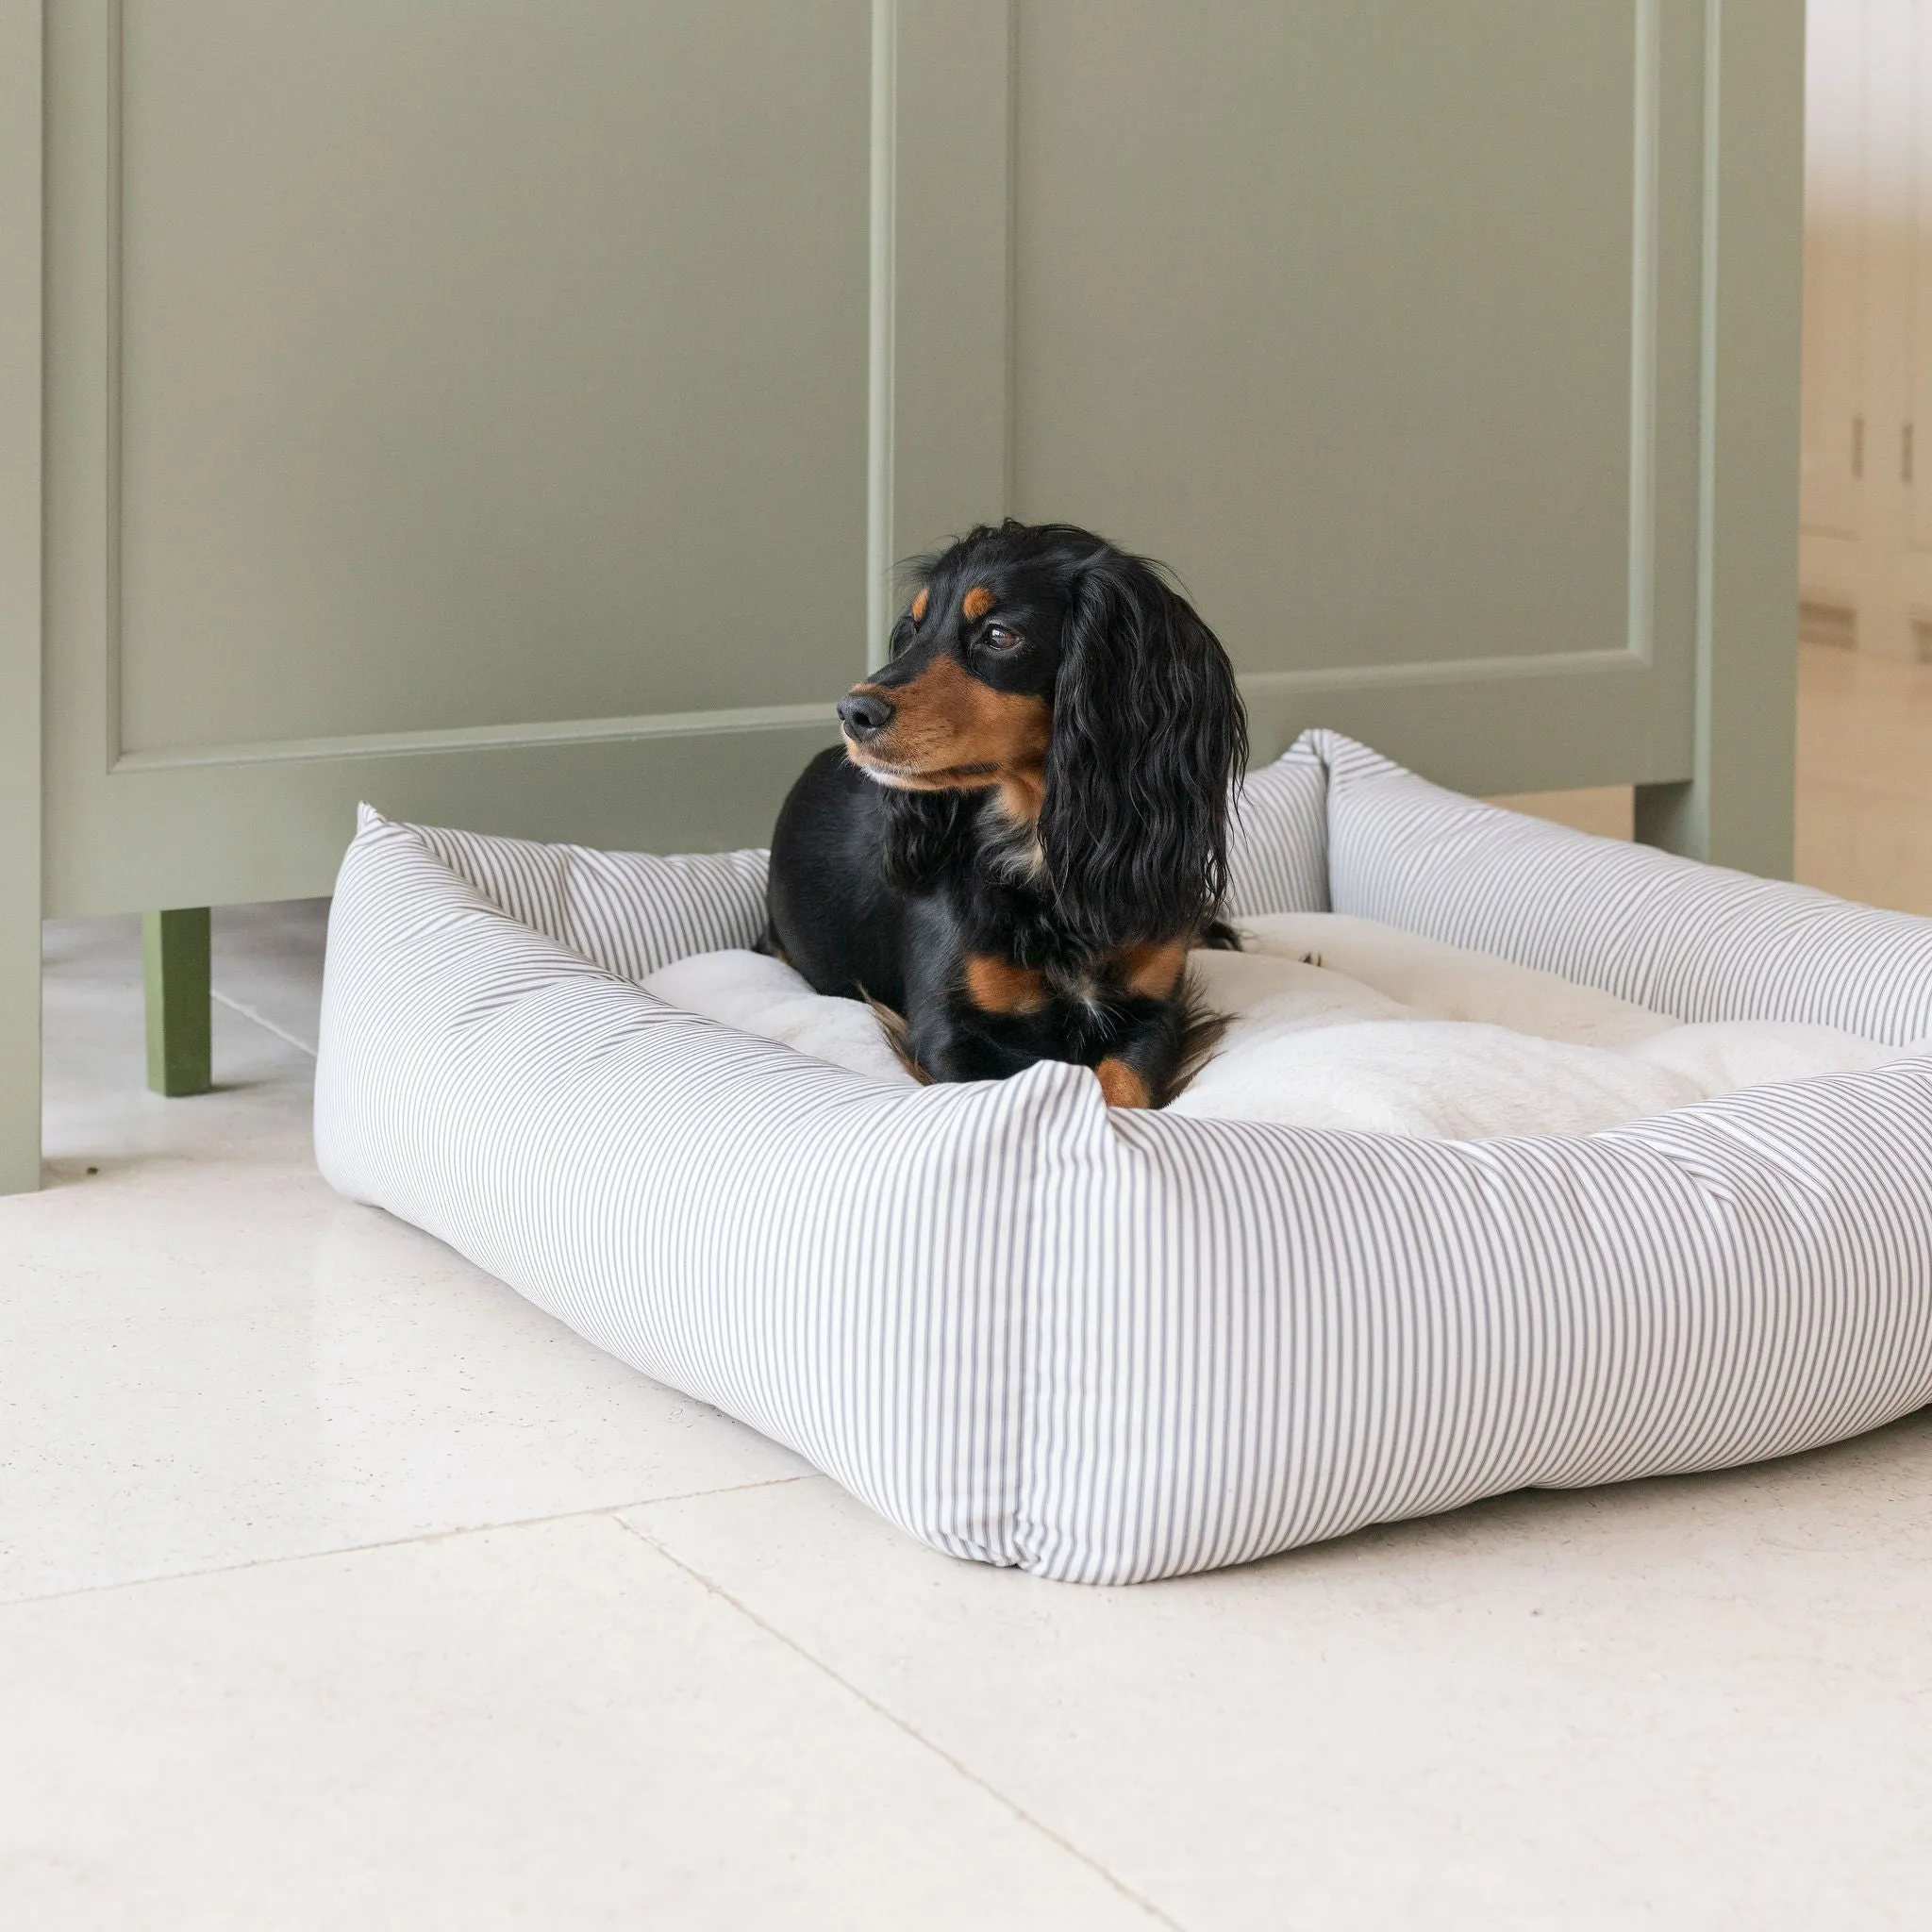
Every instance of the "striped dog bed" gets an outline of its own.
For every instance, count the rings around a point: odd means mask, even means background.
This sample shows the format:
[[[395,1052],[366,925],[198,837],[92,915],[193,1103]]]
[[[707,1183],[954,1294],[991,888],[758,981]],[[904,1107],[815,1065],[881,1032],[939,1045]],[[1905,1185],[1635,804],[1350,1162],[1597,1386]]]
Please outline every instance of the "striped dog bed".
[[[331,921],[316,1111],[318,1159],[334,1186],[433,1232],[611,1353],[788,1444],[912,1535],[951,1554],[1072,1580],[1120,1583],[1212,1568],[1525,1486],[1580,1486],[1780,1456],[1869,1429],[1932,1399],[1932,1058],[1743,1092],[1587,1137],[1447,1142],[1107,1109],[1088,1071],[1046,1063],[1007,1082],[900,1091],[664,1005],[634,983],[677,957],[752,942],[762,919],[763,855],[616,856],[390,823],[367,810],[343,864]],[[1246,783],[1231,903],[1237,914],[1337,909],[1547,970],[1689,1021],[1749,1018],[1818,1022],[1901,1046],[1932,1036],[1932,924],[1523,819],[1438,789],[1348,741],[1319,731]]]

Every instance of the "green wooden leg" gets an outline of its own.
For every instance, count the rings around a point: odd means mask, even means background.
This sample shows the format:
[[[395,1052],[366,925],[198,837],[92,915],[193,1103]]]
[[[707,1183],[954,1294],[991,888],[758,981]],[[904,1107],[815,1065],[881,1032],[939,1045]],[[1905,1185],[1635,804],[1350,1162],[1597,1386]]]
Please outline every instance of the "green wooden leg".
[[[211,1084],[210,921],[208,908],[145,912],[143,918],[148,1086],[156,1092],[172,1098],[208,1092]]]

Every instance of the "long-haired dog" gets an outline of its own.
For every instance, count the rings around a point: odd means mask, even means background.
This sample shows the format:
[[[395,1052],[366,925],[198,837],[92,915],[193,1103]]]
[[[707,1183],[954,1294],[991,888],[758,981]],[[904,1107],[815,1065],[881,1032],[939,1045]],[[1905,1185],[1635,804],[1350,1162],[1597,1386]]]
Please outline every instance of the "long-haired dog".
[[[1246,723],[1230,664],[1217,639],[1154,565],[1073,525],[981,527],[913,567],[915,590],[891,636],[890,662],[838,704],[845,741],[810,763],[783,806],[773,841],[768,945],[822,992],[867,998],[903,1017],[896,1042],[918,1074],[941,1082],[1006,1077],[1044,1058],[1094,1067],[1109,1104],[1159,1107],[1178,1091],[1214,1042],[1220,1024],[1194,1005],[1185,969],[1190,947],[1232,942],[1216,917],[1225,883],[1229,788],[1245,764]]]

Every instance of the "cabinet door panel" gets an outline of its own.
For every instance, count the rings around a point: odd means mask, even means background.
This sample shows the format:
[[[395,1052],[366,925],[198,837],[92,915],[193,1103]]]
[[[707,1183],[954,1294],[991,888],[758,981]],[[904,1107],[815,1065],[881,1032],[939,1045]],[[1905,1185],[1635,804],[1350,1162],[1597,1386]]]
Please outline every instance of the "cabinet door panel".
[[[798,0],[525,5],[348,0],[315,8],[197,0],[127,9],[121,45],[118,483],[121,744],[135,751],[811,700],[851,670],[861,623],[866,276],[865,19],[849,7]]]
[[[1733,798],[1740,833],[1686,832],[1688,842],[1776,868],[1786,670],[1795,456],[1799,13],[1794,0],[1723,8],[1691,0],[1362,0],[1349,7],[1124,0],[54,0],[46,12],[46,850],[49,910],[184,905],[325,890],[356,802],[513,833],[657,847],[756,841],[890,616],[886,567],[978,516],[1073,516],[1173,563],[1241,664],[1262,755],[1317,721],[1368,737],[1450,783],[1493,791],[1635,780]],[[1714,783],[1724,718],[1744,717],[1727,791]]]
[[[321,890],[360,791],[389,808],[621,841],[762,836],[784,764],[825,738],[829,702],[864,666],[871,13],[863,0],[419,0],[305,7],[255,0],[58,1],[50,13],[50,515],[54,902],[60,908]]]
[[[1022,515],[1071,515],[1175,558],[1252,672],[1624,648],[1629,624],[1634,33],[1627,3],[1551,8],[1527,0],[1480,0],[1452,8],[1370,4],[1335,8],[1229,4],[1196,12],[1144,0],[1047,0],[1022,8],[1017,147],[1015,491]]]
[[[940,234],[971,236],[975,275],[934,300],[902,270],[894,281],[896,419],[935,425],[978,487],[948,493],[928,454],[895,445],[892,549],[919,549],[976,513],[1079,521],[1174,565],[1241,668],[1262,751],[1319,721],[1368,737],[1456,784],[1496,791],[1691,779],[1699,761],[1699,655],[1716,619],[1699,553],[1699,517],[1726,449],[1706,361],[1726,293],[1757,295],[1764,371],[1735,370],[1729,398],[1756,412],[1758,464],[1785,465],[1753,526],[1760,628],[1788,583],[1795,438],[1800,14],[1788,4],[1740,14],[1671,0],[1459,0],[1454,7],[1372,0],[1343,8],[1233,0],[1205,9],[1142,0],[961,5],[899,8],[894,233],[902,263]],[[1719,120],[1717,67],[1774,100],[1760,155],[1725,161],[1749,124]],[[947,92],[974,18],[1002,56],[980,55],[969,115]],[[1788,654],[1794,626],[1778,612],[1751,647]],[[1718,277],[1720,180],[1739,258]],[[1006,107],[1006,171],[987,168],[994,107]],[[1003,406],[987,407],[987,369],[1004,370]],[[953,372],[975,372],[970,408]]]

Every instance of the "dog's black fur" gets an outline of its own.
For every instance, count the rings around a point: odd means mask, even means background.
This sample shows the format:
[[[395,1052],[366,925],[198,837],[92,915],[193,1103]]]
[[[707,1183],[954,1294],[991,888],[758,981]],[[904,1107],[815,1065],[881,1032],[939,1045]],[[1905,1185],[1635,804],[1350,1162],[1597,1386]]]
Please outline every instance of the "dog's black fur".
[[[1070,525],[984,526],[911,567],[915,592],[892,632],[890,662],[839,704],[846,741],[809,764],[782,808],[773,841],[768,945],[823,992],[866,997],[904,1016],[901,1050],[924,1076],[941,1081],[1005,1077],[1043,1058],[1094,1066],[1110,1103],[1160,1106],[1176,1092],[1212,1044],[1219,1026],[1194,1006],[1183,967],[1188,947],[1232,941],[1216,917],[1225,884],[1228,794],[1245,761],[1245,720],[1230,664],[1218,640],[1155,566]]]

